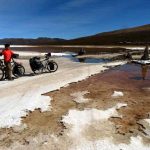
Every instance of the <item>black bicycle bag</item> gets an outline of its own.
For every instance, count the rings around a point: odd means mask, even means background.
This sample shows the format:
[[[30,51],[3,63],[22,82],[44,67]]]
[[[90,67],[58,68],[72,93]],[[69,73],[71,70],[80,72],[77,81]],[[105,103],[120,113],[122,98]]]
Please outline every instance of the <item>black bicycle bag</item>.
[[[42,66],[42,64],[40,60],[40,57],[32,57],[34,58],[30,58],[29,62],[30,60],[30,65],[33,70],[37,70],[41,68]]]

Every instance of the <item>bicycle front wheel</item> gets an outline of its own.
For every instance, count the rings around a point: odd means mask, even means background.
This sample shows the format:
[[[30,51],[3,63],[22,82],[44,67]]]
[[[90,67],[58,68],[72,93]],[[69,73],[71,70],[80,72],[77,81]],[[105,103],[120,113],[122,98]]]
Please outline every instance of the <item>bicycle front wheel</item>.
[[[58,67],[58,65],[55,61],[51,61],[47,63],[47,69],[49,72],[53,72],[57,71]]]
[[[4,72],[3,69],[0,69],[0,80],[3,80],[4,76]]]

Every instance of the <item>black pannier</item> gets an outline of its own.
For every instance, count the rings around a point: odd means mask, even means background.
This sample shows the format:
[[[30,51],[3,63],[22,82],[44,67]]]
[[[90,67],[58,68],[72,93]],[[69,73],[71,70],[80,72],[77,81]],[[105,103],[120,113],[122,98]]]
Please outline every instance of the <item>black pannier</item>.
[[[42,66],[42,64],[40,60],[40,57],[32,57],[34,58],[30,58],[29,62],[30,60],[30,65],[33,70],[39,70]]]

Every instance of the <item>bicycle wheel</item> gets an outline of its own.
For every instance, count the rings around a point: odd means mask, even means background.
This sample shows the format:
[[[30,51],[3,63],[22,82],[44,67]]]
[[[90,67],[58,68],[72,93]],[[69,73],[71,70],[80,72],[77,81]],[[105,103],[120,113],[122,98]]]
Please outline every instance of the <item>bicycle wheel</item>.
[[[0,69],[0,80],[3,80],[4,76],[4,72],[3,69]]]
[[[25,68],[21,65],[15,65],[12,70],[13,75],[16,77],[20,77],[24,75],[25,73]]]
[[[47,69],[49,72],[53,72],[57,71],[58,67],[58,65],[55,61],[51,61],[47,63]]]

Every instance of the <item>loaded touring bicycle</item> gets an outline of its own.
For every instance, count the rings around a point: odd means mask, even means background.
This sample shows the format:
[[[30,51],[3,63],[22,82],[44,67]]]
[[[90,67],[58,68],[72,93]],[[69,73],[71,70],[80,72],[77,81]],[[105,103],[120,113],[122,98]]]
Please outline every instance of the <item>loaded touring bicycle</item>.
[[[16,77],[18,78],[19,77],[23,76],[25,73],[25,69],[23,65],[22,64],[15,61],[14,58],[19,58],[19,55],[17,54],[13,54],[12,63],[11,61],[12,65],[12,74]],[[5,72],[6,68],[4,62],[4,60],[2,59],[0,59],[0,80],[3,80],[7,78],[6,74],[6,70]]]
[[[33,57],[29,59],[29,62],[31,69],[34,73],[35,74],[39,74],[45,72],[43,71],[53,72],[57,71],[58,67],[58,65],[54,60],[50,60],[51,54],[52,53],[48,53],[44,55],[46,56],[45,57],[42,61],[40,57]]]

